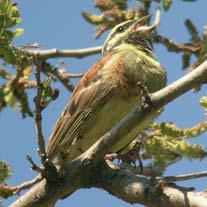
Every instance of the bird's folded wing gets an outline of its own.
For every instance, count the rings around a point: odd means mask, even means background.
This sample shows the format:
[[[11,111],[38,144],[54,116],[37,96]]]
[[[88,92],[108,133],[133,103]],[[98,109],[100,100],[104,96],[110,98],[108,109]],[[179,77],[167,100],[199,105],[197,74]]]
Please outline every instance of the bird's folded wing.
[[[85,127],[90,120],[96,113],[104,107],[104,105],[111,97],[115,95],[116,87],[112,82],[102,76],[102,74],[100,71],[105,63],[111,58],[106,56],[96,63],[82,78],[79,82],[74,91],[72,95],[71,99],[69,103],[66,107],[58,121],[51,135],[47,148],[47,154],[48,158],[56,156],[56,151],[60,151],[61,149],[65,149],[69,147],[73,141],[84,127]]]

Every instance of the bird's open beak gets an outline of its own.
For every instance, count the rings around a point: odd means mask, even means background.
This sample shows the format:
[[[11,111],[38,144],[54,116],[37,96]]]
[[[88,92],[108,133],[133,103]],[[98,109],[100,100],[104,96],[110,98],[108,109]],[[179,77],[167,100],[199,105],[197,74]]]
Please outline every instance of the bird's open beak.
[[[158,25],[154,24],[155,25],[147,25],[147,23],[149,20],[151,16],[152,15],[149,15],[145,16],[135,22],[134,21],[133,28],[135,32],[141,31],[144,32],[151,32],[156,29]]]

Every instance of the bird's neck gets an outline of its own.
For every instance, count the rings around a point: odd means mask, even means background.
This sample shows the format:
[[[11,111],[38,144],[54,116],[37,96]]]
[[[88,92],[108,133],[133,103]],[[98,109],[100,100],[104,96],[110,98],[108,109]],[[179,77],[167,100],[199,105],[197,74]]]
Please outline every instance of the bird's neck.
[[[126,36],[123,40],[123,43],[126,44],[130,45],[134,47],[138,50],[143,52],[147,55],[149,56],[153,56],[153,48],[151,38],[151,36],[147,35],[142,35],[135,33],[131,33],[131,34]]]
[[[139,55],[140,53],[142,57],[146,56],[148,58],[155,60],[155,57],[152,51],[153,50],[146,47],[144,47],[140,45],[135,45],[127,43],[123,43],[121,44],[118,46],[117,46],[111,50],[107,51],[111,53],[115,53],[117,52],[130,50],[133,51]]]

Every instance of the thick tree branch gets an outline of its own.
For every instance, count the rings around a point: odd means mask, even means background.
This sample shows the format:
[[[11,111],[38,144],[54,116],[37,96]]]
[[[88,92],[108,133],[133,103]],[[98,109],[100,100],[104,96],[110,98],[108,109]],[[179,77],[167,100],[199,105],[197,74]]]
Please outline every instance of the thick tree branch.
[[[207,198],[204,192],[190,192],[183,188],[175,185],[169,186],[160,184],[154,181],[149,178],[140,177],[136,176],[130,172],[118,170],[107,169],[102,172],[104,172],[96,185],[98,187],[106,190],[113,195],[121,199],[130,203],[138,203],[142,204],[146,206],[155,207],[164,207],[168,206],[173,207],[203,207],[207,206]]]
[[[205,83],[207,80],[207,60],[193,71],[161,90],[150,95],[153,108],[146,110],[140,110],[139,106],[135,107],[132,111],[105,135],[101,138],[91,147],[88,150],[75,160],[70,162],[67,167],[65,176],[62,180],[54,184],[48,183],[46,184],[44,180],[34,187],[17,201],[10,206],[13,207],[18,207],[41,206],[50,207],[60,198],[80,188],[87,187],[97,187],[102,188],[122,199],[131,203],[141,203],[148,206],[161,207],[171,206],[172,207],[202,207],[207,206],[207,199],[205,193],[201,193],[189,192],[174,185],[173,187],[167,186],[162,186],[156,179],[152,180],[148,178],[135,176],[129,172],[117,169],[111,169],[101,161],[109,150],[111,145],[114,145],[120,137],[124,136],[128,131],[133,129],[138,124],[142,124],[145,120],[153,115],[157,110],[191,89],[196,85]]]
[[[149,177],[137,176],[126,170],[118,168],[111,168],[103,162],[96,163],[88,161],[87,157],[81,156],[79,158],[71,162],[68,166],[64,179],[63,179],[56,183],[47,183],[44,179],[18,200],[9,207],[28,207],[32,206],[37,207],[51,207],[55,204],[57,200],[72,193],[79,188],[86,188],[95,187],[104,189],[113,195],[121,199],[130,203],[139,203],[147,206],[160,207],[164,207],[168,206],[173,207],[203,207],[207,205],[207,197],[204,192],[190,192],[187,188],[183,188],[174,184],[168,184],[158,180]]]

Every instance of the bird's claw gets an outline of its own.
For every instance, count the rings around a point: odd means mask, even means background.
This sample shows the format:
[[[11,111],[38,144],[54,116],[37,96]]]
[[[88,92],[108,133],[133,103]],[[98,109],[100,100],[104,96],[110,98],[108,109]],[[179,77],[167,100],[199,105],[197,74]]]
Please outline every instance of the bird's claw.
[[[104,158],[106,160],[112,161],[116,159],[117,157],[118,159],[118,154],[116,153],[108,153],[110,154],[106,154]]]
[[[139,86],[140,90],[141,100],[140,98],[141,105],[141,109],[144,110],[150,110],[153,106],[153,105],[150,98],[147,87],[140,82],[138,82],[137,85]]]

